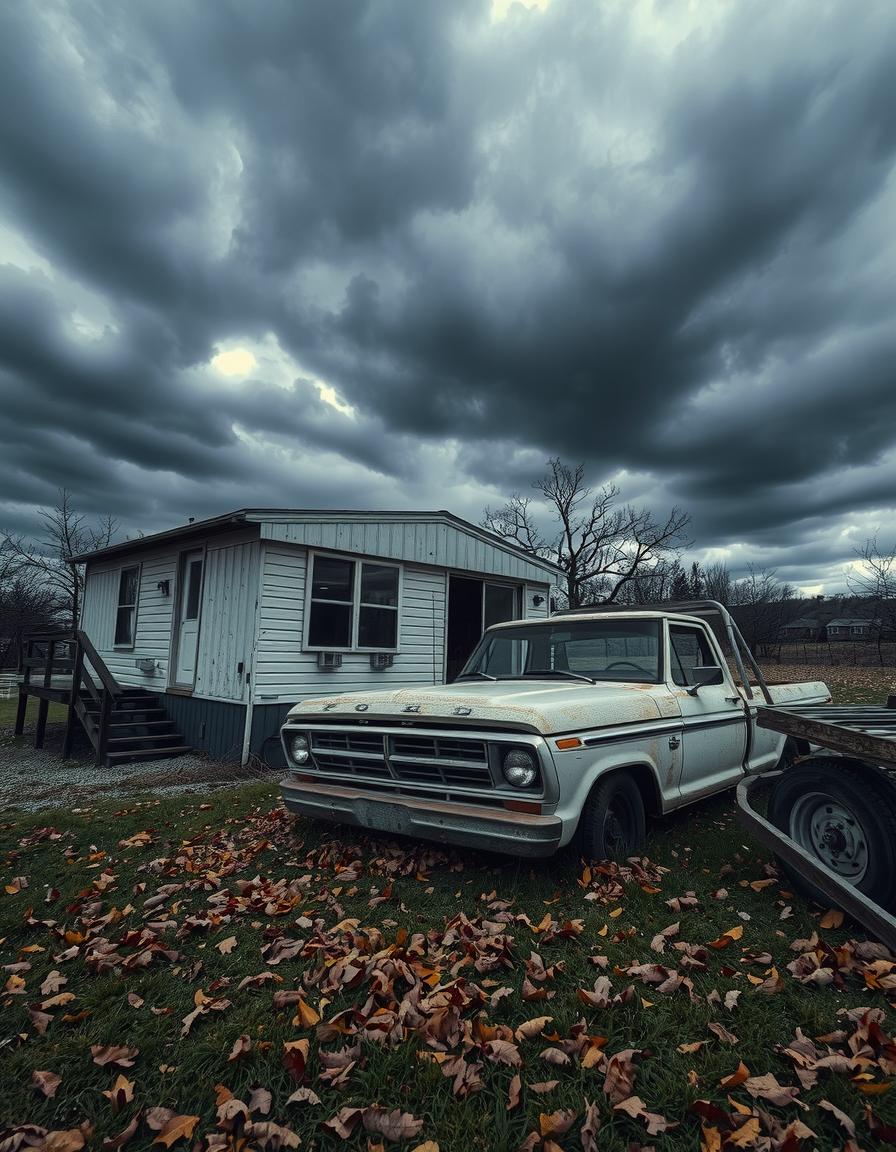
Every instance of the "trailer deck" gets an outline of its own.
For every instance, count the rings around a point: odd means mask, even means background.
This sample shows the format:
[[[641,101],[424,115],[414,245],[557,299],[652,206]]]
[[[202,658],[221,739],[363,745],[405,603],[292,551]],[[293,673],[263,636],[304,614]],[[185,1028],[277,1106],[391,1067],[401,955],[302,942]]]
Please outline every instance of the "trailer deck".
[[[896,790],[896,697],[891,696],[885,706],[835,705],[777,707],[759,706],[756,716],[756,724],[862,762],[890,787]],[[768,847],[787,865],[809,881],[896,954],[896,919],[891,911],[874,902],[857,887],[827,868],[820,860],[757,811],[754,800],[764,785],[781,777],[782,771],[744,778],[737,787],[738,815],[753,835]]]

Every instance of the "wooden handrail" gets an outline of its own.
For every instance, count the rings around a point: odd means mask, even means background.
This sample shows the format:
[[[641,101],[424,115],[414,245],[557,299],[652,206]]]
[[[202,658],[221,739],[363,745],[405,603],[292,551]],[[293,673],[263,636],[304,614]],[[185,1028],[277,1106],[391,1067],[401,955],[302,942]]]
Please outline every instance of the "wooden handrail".
[[[77,629],[75,636],[80,646],[106,691],[113,699],[118,697],[122,691],[110,674],[104,662],[85,633]]]
[[[71,629],[62,629],[58,630],[33,632],[23,632],[22,637],[22,642],[37,641],[41,642],[50,640],[59,641],[69,640],[73,642],[76,637],[77,633]]]
[[[21,670],[24,674],[20,687],[15,733],[22,734],[29,691],[40,698],[35,735],[35,748],[43,745],[54,672],[58,678],[72,676],[68,694],[68,715],[62,753],[67,758],[71,750],[76,718],[80,718],[95,749],[97,765],[102,765],[106,760],[112,711],[123,690],[115,681],[105,663],[86,634],[80,630],[58,630],[30,633],[22,638]],[[98,713],[92,716],[87,712],[84,701],[89,696],[98,706]],[[43,673],[41,689],[32,686],[32,670]],[[61,667],[57,649],[65,649]],[[100,683],[101,689],[94,682],[94,678]]]

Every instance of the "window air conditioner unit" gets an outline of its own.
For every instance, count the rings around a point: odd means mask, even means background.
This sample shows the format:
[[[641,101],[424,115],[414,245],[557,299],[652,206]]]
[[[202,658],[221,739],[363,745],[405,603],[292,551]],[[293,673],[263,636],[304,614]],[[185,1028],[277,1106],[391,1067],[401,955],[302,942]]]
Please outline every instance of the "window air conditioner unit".
[[[317,655],[317,665],[320,670],[332,670],[341,667],[342,663],[342,657],[341,653],[320,651]]]
[[[393,653],[372,653],[370,656],[370,666],[372,670],[380,671],[392,666],[394,659]]]

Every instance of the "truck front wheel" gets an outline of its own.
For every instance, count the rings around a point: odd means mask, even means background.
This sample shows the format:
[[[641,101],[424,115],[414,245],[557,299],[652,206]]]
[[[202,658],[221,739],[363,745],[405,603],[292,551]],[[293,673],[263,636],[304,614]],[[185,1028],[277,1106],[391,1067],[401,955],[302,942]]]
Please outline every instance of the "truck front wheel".
[[[788,768],[776,782],[769,800],[768,817],[772,823],[818,860],[830,871],[853,885],[881,906],[892,909],[896,904],[896,798],[887,787],[876,782],[870,770],[862,770],[837,757],[819,757]],[[830,899],[798,873],[798,869],[780,861],[794,886],[819,904],[830,904]]]
[[[581,852],[587,860],[621,859],[638,854],[643,850],[646,836],[646,818],[644,805],[640,790],[630,775],[620,772],[601,780],[593,787],[583,808],[579,824]]]

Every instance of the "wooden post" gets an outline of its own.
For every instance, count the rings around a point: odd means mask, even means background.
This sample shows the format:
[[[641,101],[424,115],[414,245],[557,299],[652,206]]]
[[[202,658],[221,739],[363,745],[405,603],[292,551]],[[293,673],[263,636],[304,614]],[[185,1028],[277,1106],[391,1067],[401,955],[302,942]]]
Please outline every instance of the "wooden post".
[[[40,700],[34,742],[34,748],[43,748],[49,703],[48,696],[43,696]],[[46,689],[51,688],[52,675],[55,652],[55,644],[53,640],[48,640],[43,684]]]
[[[33,648],[33,642],[29,639],[25,641],[24,652],[24,676],[19,688],[19,697],[14,734],[22,736],[26,716],[28,693],[31,671],[30,660]]]
[[[80,684],[83,666],[83,651],[79,642],[76,638],[73,642],[75,649],[75,654],[73,663],[72,682],[62,756],[65,761],[70,757],[72,743],[77,714],[76,708],[80,691]]]
[[[102,694],[102,700],[97,737],[95,765],[103,766],[105,760],[111,715],[112,701],[111,693],[104,687]]]
[[[27,690],[22,686],[20,686],[14,733],[16,735],[22,735],[25,722],[28,697]]]

